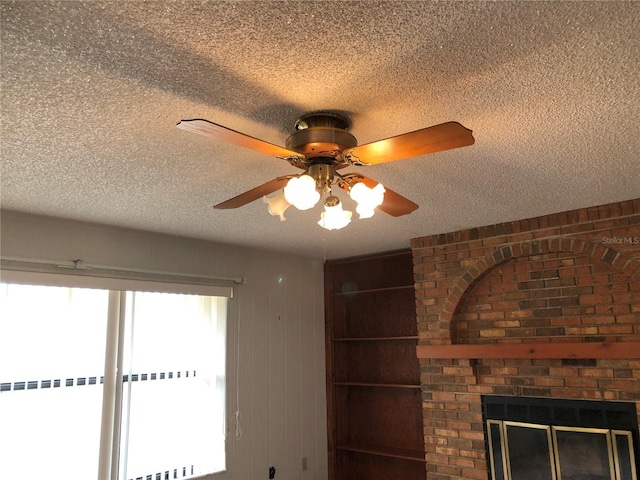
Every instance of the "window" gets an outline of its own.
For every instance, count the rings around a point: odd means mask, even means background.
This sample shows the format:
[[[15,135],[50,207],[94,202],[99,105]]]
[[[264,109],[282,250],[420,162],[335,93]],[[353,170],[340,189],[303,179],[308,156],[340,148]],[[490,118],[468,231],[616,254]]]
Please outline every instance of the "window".
[[[27,478],[49,478],[62,473],[68,479],[96,478],[100,442],[101,413],[108,298],[108,291],[51,287],[39,287],[0,284],[0,449],[3,459],[0,463],[0,478],[14,479]]]
[[[0,287],[0,450],[4,459],[0,464],[0,478],[39,478],[145,480],[185,479],[225,470],[225,438],[226,298],[220,296],[29,285],[2,283]]]

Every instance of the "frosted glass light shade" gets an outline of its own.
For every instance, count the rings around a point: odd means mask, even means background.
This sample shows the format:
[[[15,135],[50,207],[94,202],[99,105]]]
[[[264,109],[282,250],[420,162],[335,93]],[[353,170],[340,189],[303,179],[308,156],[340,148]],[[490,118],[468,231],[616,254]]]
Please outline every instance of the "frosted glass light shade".
[[[329,230],[338,229],[342,228],[349,224],[351,220],[352,212],[343,210],[340,202],[336,206],[329,206],[325,205],[325,211],[321,213],[321,218],[318,223],[322,227]]]
[[[316,182],[310,175],[302,175],[298,177],[291,178],[284,189],[284,196],[288,203],[293,205],[300,210],[306,210],[314,207],[320,198],[320,194],[316,189]]]
[[[350,196],[358,205],[356,210],[360,218],[369,218],[373,216],[375,208],[383,203],[385,190],[382,184],[378,184],[373,188],[369,188],[362,182],[358,182],[350,188]]]
[[[263,196],[263,202],[268,203],[268,209],[269,213],[273,216],[279,216],[281,222],[286,220],[284,213],[291,205],[286,199],[284,194],[284,190],[280,190],[279,193],[270,197],[266,196]]]

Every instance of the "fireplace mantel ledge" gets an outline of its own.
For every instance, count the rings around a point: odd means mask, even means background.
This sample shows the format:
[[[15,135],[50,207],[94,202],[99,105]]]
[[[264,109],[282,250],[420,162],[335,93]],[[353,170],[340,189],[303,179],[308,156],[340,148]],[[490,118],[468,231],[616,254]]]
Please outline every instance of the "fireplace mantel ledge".
[[[640,358],[640,342],[593,342],[581,343],[574,342],[570,343],[538,343],[490,344],[472,345],[468,344],[417,346],[417,357],[421,359],[433,358],[438,359],[482,359],[505,358],[552,359],[635,359]]]

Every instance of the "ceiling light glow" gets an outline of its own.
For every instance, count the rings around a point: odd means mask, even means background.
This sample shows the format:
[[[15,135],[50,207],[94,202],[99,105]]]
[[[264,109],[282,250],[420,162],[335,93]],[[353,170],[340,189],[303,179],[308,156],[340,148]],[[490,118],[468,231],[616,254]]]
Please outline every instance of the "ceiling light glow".
[[[284,196],[287,202],[293,205],[300,210],[306,210],[311,208],[316,205],[320,198],[320,194],[316,189],[316,181],[309,175],[304,174],[297,177],[291,178],[284,189]]]
[[[330,196],[325,200],[325,211],[321,213],[321,217],[317,224],[328,230],[340,229],[346,226],[351,222],[352,212],[343,210],[342,206],[338,197]]]
[[[350,197],[358,204],[356,210],[360,219],[373,217],[375,208],[382,204],[384,197],[385,189],[382,184],[378,184],[373,188],[369,188],[362,182],[358,182],[350,188]]]

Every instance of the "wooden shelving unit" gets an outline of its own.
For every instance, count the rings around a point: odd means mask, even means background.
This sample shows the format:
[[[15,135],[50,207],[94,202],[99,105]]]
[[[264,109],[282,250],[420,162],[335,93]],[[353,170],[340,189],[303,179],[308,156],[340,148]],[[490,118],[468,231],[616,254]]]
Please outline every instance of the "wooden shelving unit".
[[[416,355],[417,335],[414,288],[411,251],[402,251],[371,257],[327,262],[325,267],[327,372],[329,451],[329,479],[336,480],[403,478],[407,480],[424,479],[426,474],[419,365]]]

